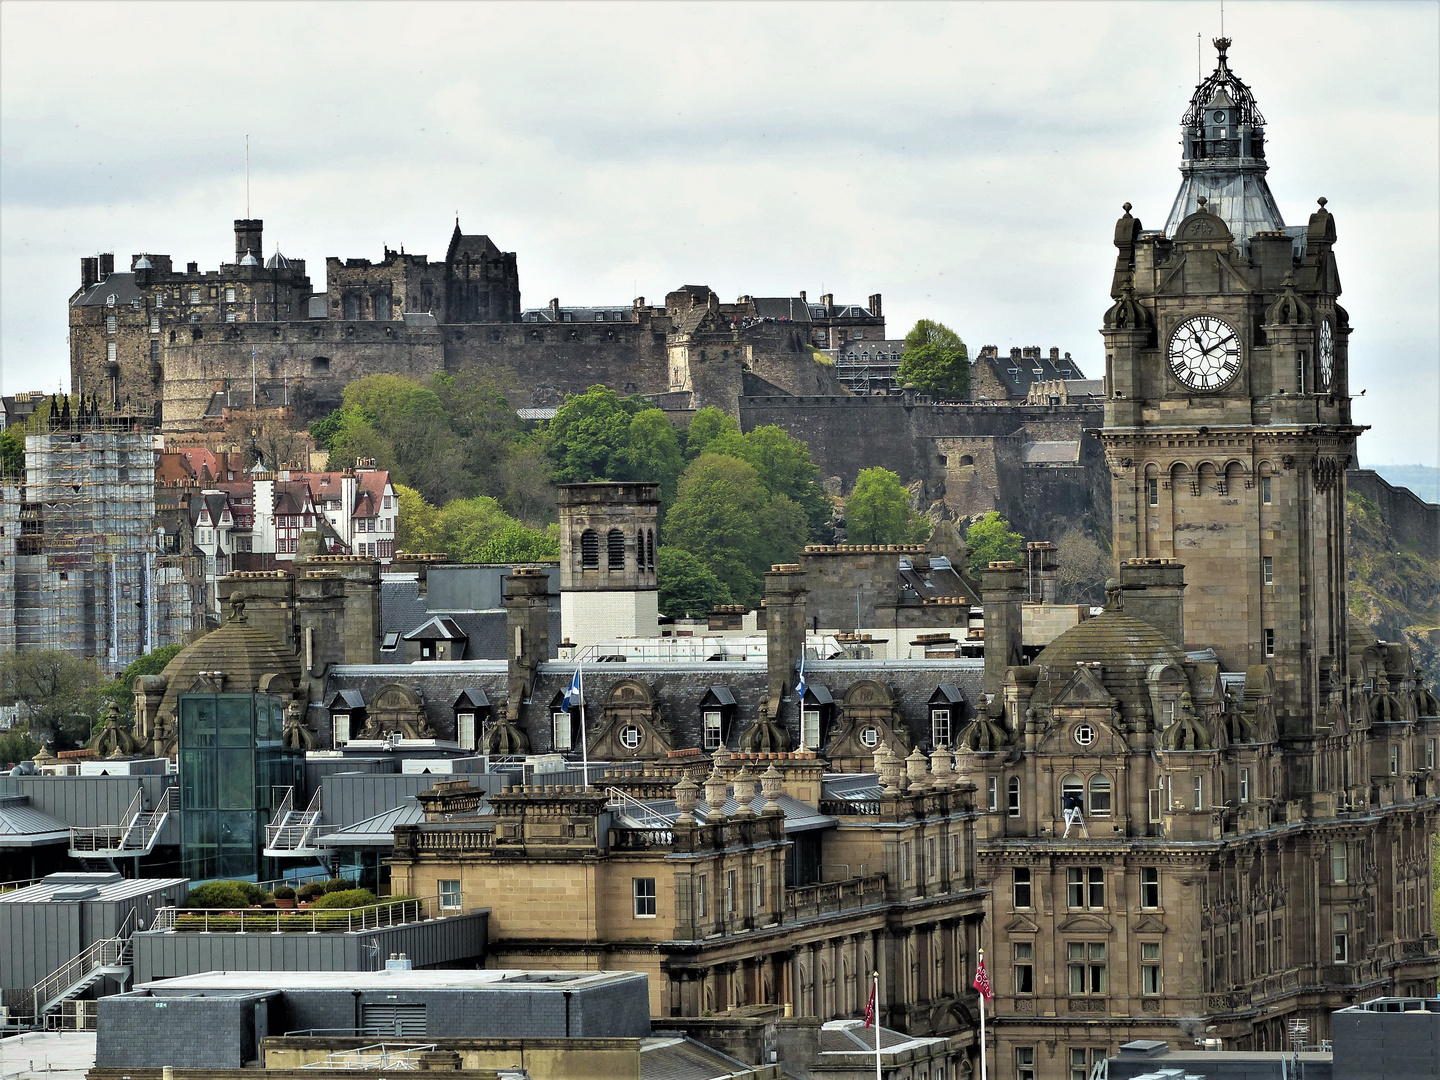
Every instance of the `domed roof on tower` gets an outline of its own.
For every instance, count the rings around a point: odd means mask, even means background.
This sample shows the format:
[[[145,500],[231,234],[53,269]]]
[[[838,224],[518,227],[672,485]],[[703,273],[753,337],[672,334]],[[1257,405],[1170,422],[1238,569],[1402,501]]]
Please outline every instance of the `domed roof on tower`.
[[[1213,41],[1218,53],[1217,69],[1196,88],[1182,122],[1182,183],[1165,226],[1165,235],[1174,238],[1183,222],[1203,207],[1224,221],[1242,252],[1246,251],[1251,237],[1262,231],[1288,231],[1302,252],[1304,230],[1287,228],[1265,180],[1264,118],[1249,87],[1228,68],[1228,37]]]

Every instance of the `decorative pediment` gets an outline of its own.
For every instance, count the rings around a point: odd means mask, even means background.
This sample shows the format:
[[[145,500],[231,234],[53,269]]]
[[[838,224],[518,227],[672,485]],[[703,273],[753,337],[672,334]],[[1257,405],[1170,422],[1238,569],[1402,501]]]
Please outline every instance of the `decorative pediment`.
[[[423,697],[412,688],[395,682],[381,687],[368,707],[367,723],[362,737],[371,739],[394,735],[410,739],[434,738],[434,731],[425,714]]]
[[[1112,923],[1100,916],[1088,914],[1077,914],[1069,917],[1059,924],[1057,930],[1068,933],[1109,934],[1113,929]]]
[[[603,699],[598,723],[590,739],[590,753],[599,759],[620,760],[651,760],[665,757],[672,748],[670,725],[664,720],[651,688],[639,680],[625,679],[612,686]]]
[[[1039,927],[1035,922],[1022,914],[1018,914],[1002,928],[1007,932],[1012,934],[1039,933]]]
[[[1053,703],[1056,707],[1109,707],[1114,699],[1094,670],[1086,666],[1077,666],[1075,672]]]
[[[1132,929],[1133,933],[1164,934],[1167,929],[1163,922],[1152,914],[1145,914],[1134,925]]]

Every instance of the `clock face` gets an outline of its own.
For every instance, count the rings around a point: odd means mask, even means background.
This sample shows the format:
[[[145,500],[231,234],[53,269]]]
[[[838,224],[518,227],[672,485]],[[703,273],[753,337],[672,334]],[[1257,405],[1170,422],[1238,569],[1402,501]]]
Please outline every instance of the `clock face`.
[[[1236,331],[1226,322],[1213,316],[1199,315],[1182,322],[1172,334],[1167,352],[1171,373],[1184,385],[1192,390],[1209,391],[1218,390],[1230,382],[1238,371],[1241,360],[1241,348]]]
[[[1333,372],[1334,350],[1334,344],[1333,333],[1330,321],[1326,318],[1322,320],[1319,337],[1318,359],[1319,363],[1319,372],[1322,384],[1325,389],[1329,389]]]
[[[1227,115],[1222,111],[1218,111],[1214,113],[1214,121],[1218,124],[1223,124]]]

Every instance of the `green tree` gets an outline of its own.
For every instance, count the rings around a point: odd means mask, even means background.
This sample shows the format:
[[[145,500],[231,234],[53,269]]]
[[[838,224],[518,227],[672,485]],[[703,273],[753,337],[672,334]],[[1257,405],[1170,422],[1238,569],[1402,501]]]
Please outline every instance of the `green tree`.
[[[8,770],[23,761],[31,759],[40,752],[40,744],[23,728],[0,732],[0,768]]]
[[[696,555],[679,548],[667,545],[660,547],[657,553],[657,573],[659,588],[659,607],[662,614],[677,618],[690,616],[702,617],[719,605],[732,603],[730,591]]]
[[[971,524],[965,535],[971,573],[977,576],[992,561],[1018,561],[1022,551],[1023,537],[1011,529],[1010,522],[997,511],[990,511]]]
[[[746,461],[725,455],[709,453],[701,455],[686,470],[679,482],[676,499],[666,515],[664,533],[669,545],[693,553],[727,588],[735,600],[749,604],[759,599],[764,573],[772,563],[793,560],[805,540],[805,518],[802,510],[788,497],[769,495],[754,468]]]
[[[954,331],[942,323],[921,318],[907,335],[897,378],[901,384],[913,383],[917,388],[941,397],[964,400],[969,398],[970,365],[966,345]]]
[[[632,420],[643,409],[654,409],[653,405],[637,396],[622,400],[613,390],[598,384],[590,387],[584,394],[568,396],[546,428],[546,449],[554,465],[554,479],[560,483],[580,483],[598,480],[627,480],[631,463],[624,458],[629,447]]]
[[[808,535],[817,540],[827,539],[832,517],[831,502],[818,482],[818,469],[811,459],[807,445],[775,425],[764,425],[743,435],[736,430],[727,430],[709,442],[707,452],[724,454],[744,460],[753,466],[770,495],[785,496],[801,508],[806,518]]]
[[[874,467],[860,471],[845,510],[848,542],[854,544],[892,544],[918,542],[930,534],[929,522],[912,508],[910,494],[900,482],[898,475],[884,468]]]
[[[636,413],[630,423],[626,445],[617,456],[624,474],[610,478],[654,482],[659,483],[662,506],[673,501],[677,481],[684,465],[679,437],[673,425],[660,409],[650,408]]]
[[[722,436],[731,435],[739,436],[740,432],[738,421],[715,406],[706,406],[696,411],[686,431],[685,454],[687,460],[693,460],[708,449],[711,443]]]
[[[396,545],[399,550],[411,553],[432,552],[438,550],[431,542],[431,530],[434,523],[435,508],[417,490],[397,482],[393,483],[397,501],[397,522]]]
[[[533,529],[512,520],[497,528],[487,541],[474,551],[472,556],[477,562],[503,563],[557,560],[560,554],[558,525],[551,525],[543,529]]]
[[[93,661],[81,659],[61,650],[12,650],[0,655],[0,703],[25,705],[29,734],[42,741],[53,741],[58,750],[81,745],[87,738],[104,702],[99,691],[100,671]]]

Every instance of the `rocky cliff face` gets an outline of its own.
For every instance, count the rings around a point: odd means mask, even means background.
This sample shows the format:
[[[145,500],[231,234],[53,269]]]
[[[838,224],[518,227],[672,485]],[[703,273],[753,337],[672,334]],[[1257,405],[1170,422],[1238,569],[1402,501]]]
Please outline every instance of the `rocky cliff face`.
[[[1440,559],[1428,557],[1413,543],[1397,534],[1375,503],[1352,490],[1347,505],[1350,611],[1369,625],[1382,640],[1408,641],[1431,686],[1440,675]]]

